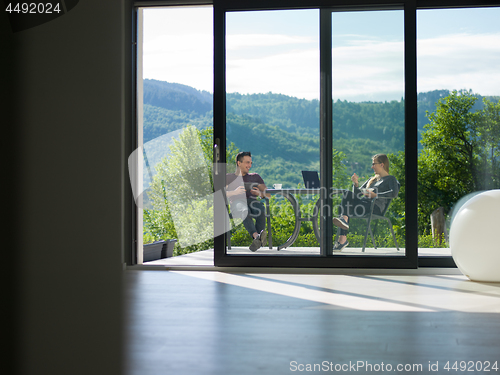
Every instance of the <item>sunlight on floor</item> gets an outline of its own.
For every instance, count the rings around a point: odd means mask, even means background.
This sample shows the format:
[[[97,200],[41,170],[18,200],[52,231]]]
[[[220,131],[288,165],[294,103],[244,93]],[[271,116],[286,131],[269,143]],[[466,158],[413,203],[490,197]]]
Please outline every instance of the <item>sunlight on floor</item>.
[[[314,308],[323,309],[348,309],[369,311],[416,311],[437,312],[449,311],[472,312],[500,312],[500,284],[478,283],[471,282],[464,276],[458,275],[412,276],[358,275],[326,275],[282,274],[241,274],[217,272],[177,271],[170,271],[188,276],[256,290],[316,302],[320,305]]]

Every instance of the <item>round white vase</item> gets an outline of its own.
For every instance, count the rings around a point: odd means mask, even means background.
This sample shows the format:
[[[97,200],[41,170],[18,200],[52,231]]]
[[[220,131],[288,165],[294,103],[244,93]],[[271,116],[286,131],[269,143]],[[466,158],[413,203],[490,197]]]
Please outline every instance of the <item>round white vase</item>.
[[[450,230],[450,245],[452,256],[457,266],[462,273],[473,281],[492,282],[500,282],[500,189],[483,192],[474,196],[460,207],[453,220]]]

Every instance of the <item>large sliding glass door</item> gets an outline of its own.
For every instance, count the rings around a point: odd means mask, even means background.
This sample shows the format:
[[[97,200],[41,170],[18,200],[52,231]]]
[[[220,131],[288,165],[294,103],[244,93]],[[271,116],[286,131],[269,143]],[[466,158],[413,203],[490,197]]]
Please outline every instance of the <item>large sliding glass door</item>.
[[[229,207],[233,217],[231,233],[227,235],[232,245],[226,249],[228,254],[289,255],[319,255],[319,243],[314,231],[316,224],[304,218],[315,217],[313,212],[320,194],[295,194],[304,188],[302,170],[319,172],[319,9],[306,10],[241,11],[226,13],[226,150],[229,179],[237,168],[236,157],[238,152],[251,152],[251,156],[242,157],[252,161],[251,169],[241,180],[248,180],[259,175],[263,180],[267,196],[261,199],[248,191],[239,198],[231,194],[240,184],[231,183],[227,191]],[[253,252],[248,248],[254,242],[251,233],[265,231],[265,237],[257,250]],[[237,207],[240,198],[244,209]],[[298,233],[296,227],[299,210]],[[265,227],[259,225],[261,220]]]
[[[451,254],[448,233],[455,214],[466,201],[482,191],[500,188],[499,150],[500,108],[500,77],[498,66],[500,59],[500,7],[483,8],[443,9],[423,9],[417,11],[418,29],[418,106],[419,152],[418,156],[419,194],[419,257],[427,262],[450,259]]]
[[[138,14],[149,15],[137,25],[137,150],[131,159],[137,207],[137,250],[133,262],[142,263],[143,242],[167,238],[177,240],[174,255],[213,247],[215,265],[311,267],[411,267],[422,266],[454,266],[446,236],[454,213],[467,198],[483,190],[498,188],[498,84],[498,3],[470,0],[461,1],[459,10],[454,0],[386,0],[382,5],[376,0],[251,1],[210,0],[202,4],[214,3],[213,26],[201,31],[197,10],[176,6],[201,4],[190,0],[147,2],[136,0]],[[349,230],[345,238],[333,223],[342,213],[345,190],[352,190],[352,177],[355,173],[360,186],[381,170],[377,154],[387,154],[390,174],[399,182],[397,196],[393,196],[386,211],[370,223],[373,239],[365,219],[349,219]],[[251,152],[251,173],[258,173],[267,189],[260,201],[266,216],[257,231],[266,230],[266,242],[252,252],[253,239],[242,216],[233,211],[232,199],[228,194],[226,174],[236,172],[235,155],[241,151]],[[171,169],[154,167],[172,147],[162,141],[185,127],[202,131],[201,138]],[[455,119],[475,148],[470,160],[460,158],[460,150],[448,154],[454,139],[444,133],[450,108],[468,109]],[[319,185],[305,186],[303,170],[318,178]],[[213,89],[203,81],[212,75],[211,40],[214,44]],[[203,19],[212,23],[212,8],[202,7]],[[213,150],[211,146],[212,97],[213,101]],[[340,252],[337,242],[349,242]]]
[[[238,8],[237,4],[217,0],[214,5],[214,137],[216,171],[214,181],[216,189],[225,191],[227,207],[215,207],[216,220],[230,213],[225,235],[215,237],[214,264],[222,266],[347,267],[417,268],[416,244],[411,233],[407,242],[407,219],[416,221],[416,207],[404,205],[406,199],[417,191],[405,189],[407,157],[408,130],[417,126],[410,122],[412,106],[405,105],[406,90],[416,90],[415,69],[404,65],[415,57],[415,42],[405,45],[405,9],[381,10],[375,6],[361,11],[313,8],[285,9],[272,2],[252,2],[254,9]],[[345,216],[349,223],[349,232],[340,231],[334,224],[352,202],[357,213]],[[256,192],[244,191],[242,187],[256,181]],[[376,191],[352,190],[354,178],[361,188],[367,187]],[[406,38],[415,40],[415,28],[406,29]],[[263,212],[261,218],[252,208],[253,202]],[[238,208],[238,186],[242,186],[239,198],[243,210]],[[263,231],[255,246],[253,235]],[[415,16],[415,9],[406,9],[407,14]],[[340,249],[337,242],[350,244]],[[363,185],[364,180],[370,180],[370,186]],[[257,173],[263,180],[254,180]]]
[[[367,220],[350,220],[349,234],[337,241],[341,244],[349,242],[342,250],[342,254],[353,254],[404,256],[406,247],[405,230],[405,188],[404,184],[405,170],[405,108],[404,45],[404,10],[393,10],[332,12],[332,70],[333,74],[332,141],[335,158],[333,168],[334,186],[352,190],[354,179],[361,188],[366,180],[366,187],[381,187],[377,199],[376,213],[388,220],[378,218],[370,223],[373,235],[366,239]],[[336,196],[334,203],[339,209],[339,213],[354,218],[367,216],[365,205],[356,205],[359,201],[354,199],[352,207],[341,203],[345,196]],[[387,184],[391,179],[384,174],[394,175],[395,186]]]

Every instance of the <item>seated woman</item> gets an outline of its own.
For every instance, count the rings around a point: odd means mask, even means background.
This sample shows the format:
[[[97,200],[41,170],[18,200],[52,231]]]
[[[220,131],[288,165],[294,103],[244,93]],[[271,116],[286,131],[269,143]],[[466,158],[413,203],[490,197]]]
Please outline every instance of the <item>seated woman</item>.
[[[372,157],[373,162],[371,167],[376,174],[359,187],[358,176],[354,173],[350,180],[353,182],[353,189],[344,194],[341,202],[339,217],[333,219],[333,224],[340,228],[340,235],[333,247],[333,251],[340,252],[350,243],[346,240],[349,227],[348,221],[350,217],[364,217],[368,215],[372,198],[392,198],[396,197],[399,191],[399,184],[395,177],[389,174],[389,162],[388,157],[384,154],[378,154]],[[384,210],[391,200],[388,199],[376,199],[374,206],[373,213],[381,215]]]

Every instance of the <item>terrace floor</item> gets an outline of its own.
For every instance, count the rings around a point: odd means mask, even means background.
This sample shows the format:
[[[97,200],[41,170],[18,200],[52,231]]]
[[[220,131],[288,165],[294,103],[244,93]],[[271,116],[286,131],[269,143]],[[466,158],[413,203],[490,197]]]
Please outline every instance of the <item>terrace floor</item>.
[[[213,266],[213,249],[198,252],[169,258],[161,259],[144,263],[144,265],[153,266],[205,266],[209,267]],[[232,247],[227,254],[262,255],[280,255],[284,256],[295,255],[320,255],[320,251],[319,247],[292,247],[280,250],[275,249],[262,248],[253,254],[247,247]],[[338,254],[351,255],[365,255],[404,256],[404,249],[397,250],[396,248],[366,248],[364,253],[360,248],[347,248]],[[450,256],[451,252],[449,248],[422,248],[418,250],[420,256]]]

